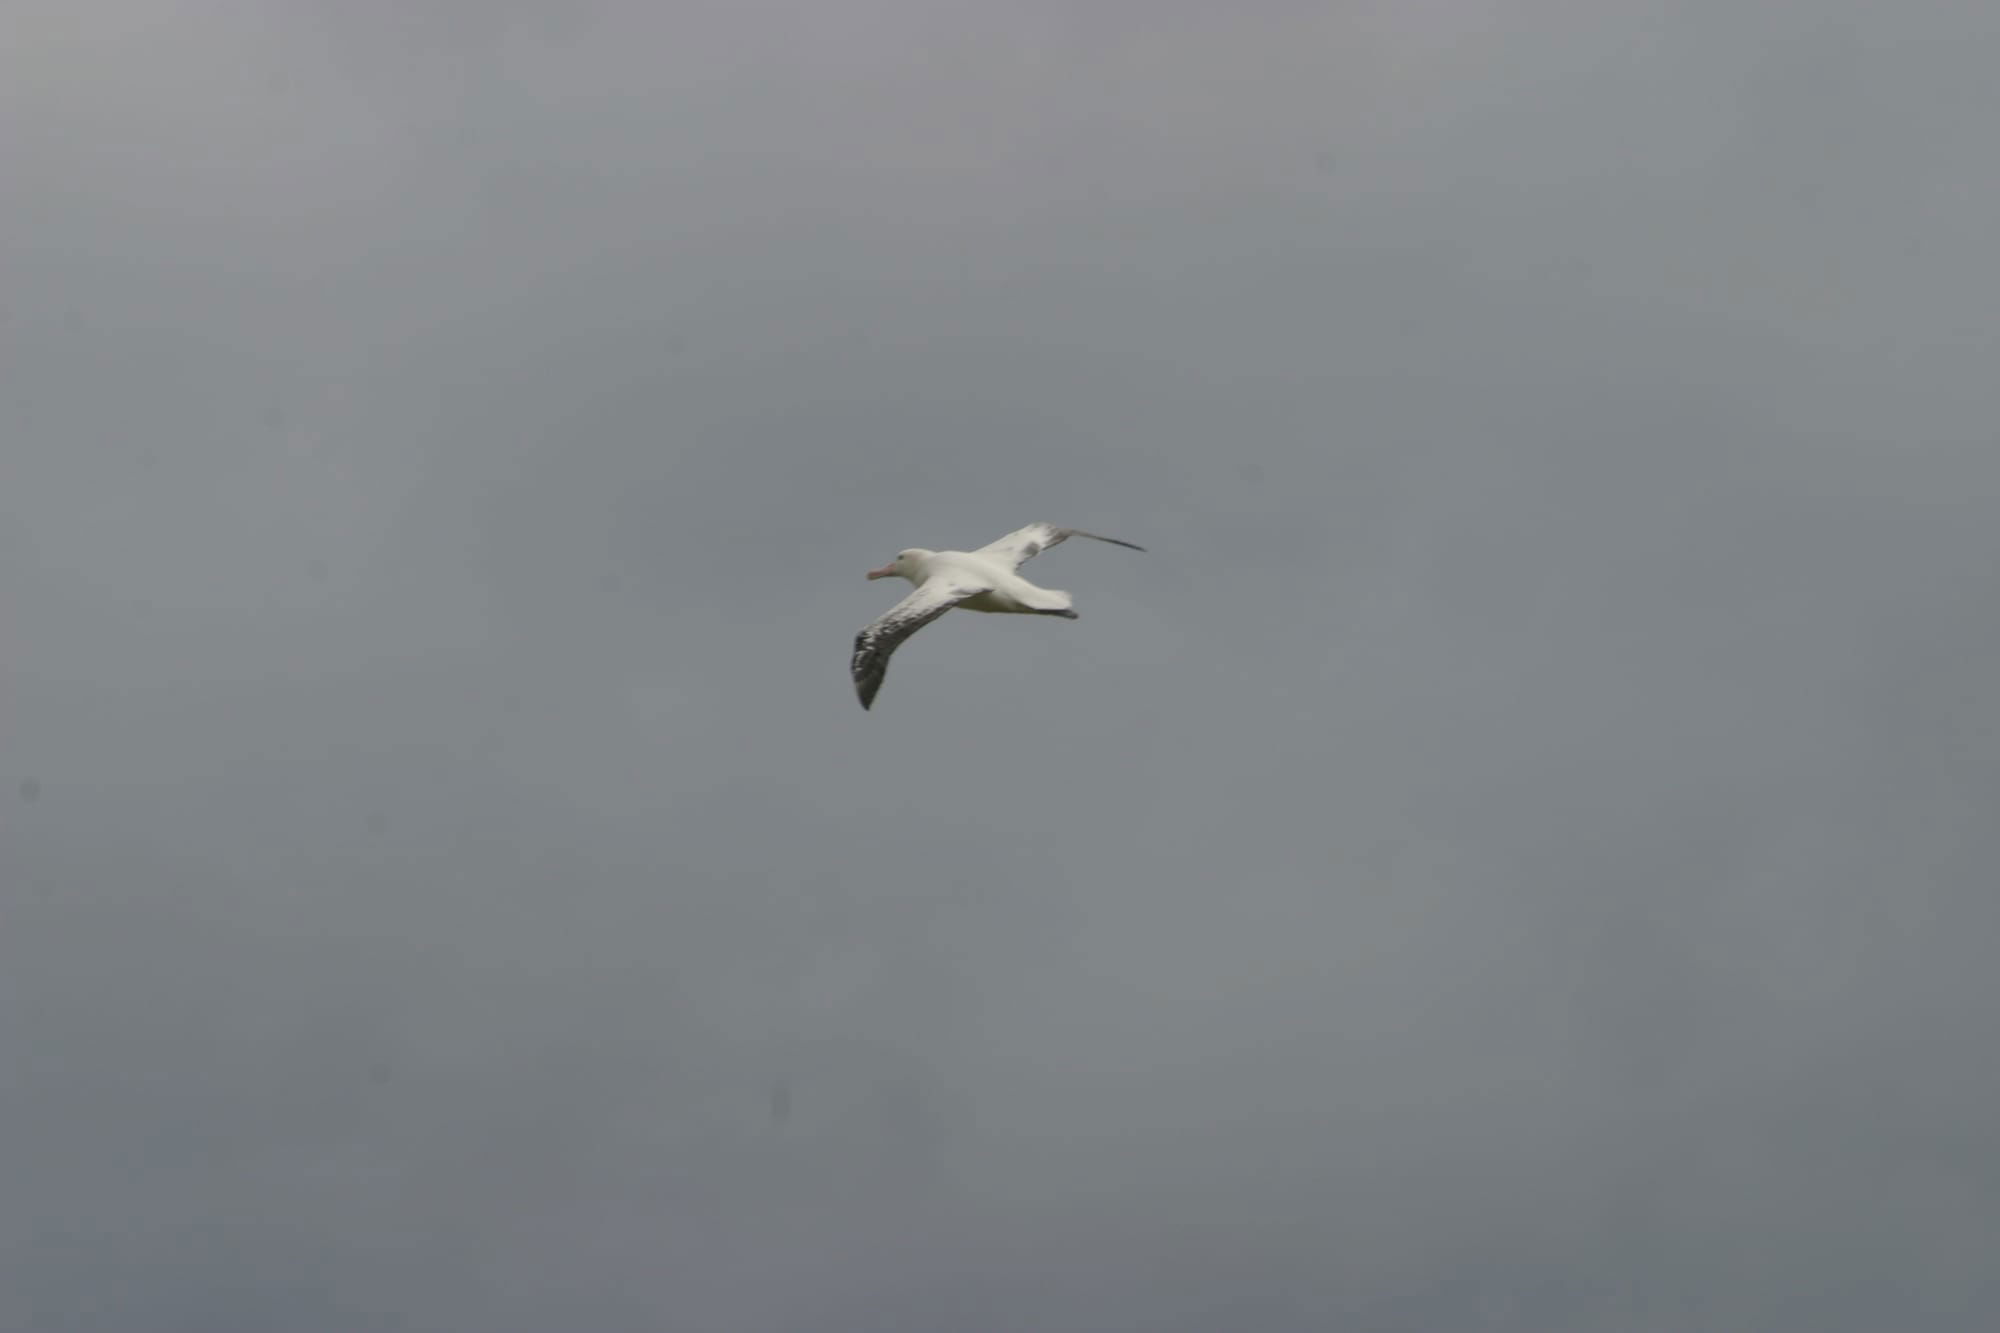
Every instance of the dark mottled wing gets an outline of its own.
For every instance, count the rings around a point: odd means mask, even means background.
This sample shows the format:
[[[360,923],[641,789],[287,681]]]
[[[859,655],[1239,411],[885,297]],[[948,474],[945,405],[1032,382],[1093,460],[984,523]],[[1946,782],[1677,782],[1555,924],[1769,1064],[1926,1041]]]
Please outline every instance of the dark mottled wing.
[[[914,633],[967,598],[991,589],[983,583],[935,576],[857,634],[850,668],[863,709],[869,709],[885,678],[888,660],[898,647]]]
[[[1008,563],[1012,568],[1017,569],[1035,555],[1056,545],[1073,536],[1084,537],[1143,551],[1143,547],[1117,539],[1100,536],[1072,528],[1059,528],[1047,523],[1035,523],[1022,528],[980,549],[976,554],[990,556]]]

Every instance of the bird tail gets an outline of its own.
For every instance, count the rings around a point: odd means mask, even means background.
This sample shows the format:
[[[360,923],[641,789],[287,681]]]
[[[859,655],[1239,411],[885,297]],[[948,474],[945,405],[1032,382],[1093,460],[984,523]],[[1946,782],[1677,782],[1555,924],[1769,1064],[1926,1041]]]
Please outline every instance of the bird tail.
[[[1048,605],[1035,608],[1037,614],[1056,616],[1072,620],[1080,617],[1073,607],[1074,600],[1072,594],[1064,590],[1044,589],[1048,600]]]

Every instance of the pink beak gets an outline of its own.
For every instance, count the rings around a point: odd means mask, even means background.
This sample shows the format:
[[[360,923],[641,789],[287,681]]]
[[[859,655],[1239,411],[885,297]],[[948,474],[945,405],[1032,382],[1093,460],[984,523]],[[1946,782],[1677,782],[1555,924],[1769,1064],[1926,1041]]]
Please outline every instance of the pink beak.
[[[880,568],[868,571],[866,578],[872,580],[895,576],[896,572],[895,563],[891,563]]]

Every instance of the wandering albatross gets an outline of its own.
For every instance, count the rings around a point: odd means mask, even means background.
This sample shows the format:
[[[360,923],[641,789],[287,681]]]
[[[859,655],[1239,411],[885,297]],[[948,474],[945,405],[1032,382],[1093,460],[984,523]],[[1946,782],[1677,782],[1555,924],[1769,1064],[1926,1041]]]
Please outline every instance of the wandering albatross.
[[[885,678],[888,660],[898,647],[914,633],[955,607],[981,612],[1043,615],[1078,619],[1070,592],[1042,588],[1020,577],[1016,572],[1027,560],[1075,535],[1143,551],[1133,543],[1035,522],[973,552],[905,549],[885,566],[868,572],[868,580],[897,576],[909,580],[917,589],[856,635],[851,670],[861,705],[869,709]]]

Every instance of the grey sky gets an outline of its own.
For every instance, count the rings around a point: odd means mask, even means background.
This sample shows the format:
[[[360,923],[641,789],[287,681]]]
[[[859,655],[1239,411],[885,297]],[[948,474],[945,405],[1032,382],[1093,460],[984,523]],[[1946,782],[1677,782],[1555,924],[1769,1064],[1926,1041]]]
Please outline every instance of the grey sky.
[[[0,3],[0,163],[0,1330],[1174,1330],[1958,1330],[2000,1325],[1999,687],[1999,182],[2000,10],[1964,4],[1428,4],[268,5]],[[1077,624],[950,616],[905,646],[871,715],[844,676],[850,636],[893,595],[860,575],[904,546],[978,544],[1038,518],[1143,542],[1148,555],[1072,542],[1028,571],[1079,596]]]

